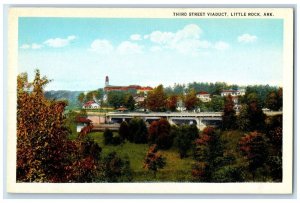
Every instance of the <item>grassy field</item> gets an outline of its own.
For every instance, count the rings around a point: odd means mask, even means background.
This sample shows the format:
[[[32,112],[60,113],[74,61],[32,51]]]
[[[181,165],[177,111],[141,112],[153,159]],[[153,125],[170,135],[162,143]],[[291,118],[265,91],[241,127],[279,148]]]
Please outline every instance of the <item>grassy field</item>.
[[[191,174],[191,168],[194,161],[191,156],[180,160],[179,154],[176,149],[172,148],[164,151],[159,151],[166,159],[166,166],[158,171],[155,178],[153,173],[143,168],[143,162],[145,157],[148,150],[149,144],[136,144],[128,142],[117,146],[109,145],[104,145],[104,140],[102,132],[93,132],[88,135],[96,141],[102,148],[102,156],[104,156],[112,151],[116,151],[119,156],[124,157],[128,157],[130,162],[131,169],[133,170],[133,182],[158,182],[190,182],[192,177]]]

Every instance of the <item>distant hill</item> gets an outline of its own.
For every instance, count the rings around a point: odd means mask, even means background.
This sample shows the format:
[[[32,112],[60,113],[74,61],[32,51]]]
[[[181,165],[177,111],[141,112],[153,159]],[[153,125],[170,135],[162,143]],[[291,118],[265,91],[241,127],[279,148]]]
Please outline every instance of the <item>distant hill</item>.
[[[56,90],[52,90],[50,91],[45,91],[45,96],[47,99],[64,100],[68,100],[69,104],[69,108],[74,108],[79,107],[78,105],[77,98],[80,93],[85,92],[83,91],[76,91],[60,90],[54,91]]]

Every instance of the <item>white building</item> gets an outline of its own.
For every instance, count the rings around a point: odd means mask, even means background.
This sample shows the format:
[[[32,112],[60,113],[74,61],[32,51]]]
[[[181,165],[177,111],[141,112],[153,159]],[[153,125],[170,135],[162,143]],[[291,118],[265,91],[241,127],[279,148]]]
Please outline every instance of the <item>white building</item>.
[[[245,89],[240,89],[238,90],[224,90],[221,92],[221,96],[223,96],[223,97],[231,95],[232,96],[244,96],[245,94]]]
[[[82,108],[85,109],[99,109],[100,107],[100,105],[94,101],[89,101],[85,103]]]
[[[210,94],[207,92],[201,91],[203,92],[199,92],[196,94],[197,98],[198,98],[203,102],[210,102],[211,101]]]

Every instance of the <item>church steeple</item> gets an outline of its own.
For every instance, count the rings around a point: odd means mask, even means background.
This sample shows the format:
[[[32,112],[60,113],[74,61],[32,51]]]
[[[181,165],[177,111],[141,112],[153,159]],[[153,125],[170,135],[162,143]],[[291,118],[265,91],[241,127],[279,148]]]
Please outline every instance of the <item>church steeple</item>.
[[[109,78],[110,77],[106,76],[105,81],[105,87],[109,86]]]

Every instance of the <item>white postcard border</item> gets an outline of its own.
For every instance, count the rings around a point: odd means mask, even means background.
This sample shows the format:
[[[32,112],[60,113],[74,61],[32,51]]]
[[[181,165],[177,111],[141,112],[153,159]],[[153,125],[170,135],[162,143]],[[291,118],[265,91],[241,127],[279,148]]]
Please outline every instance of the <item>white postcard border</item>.
[[[293,9],[291,8],[9,8],[9,15],[8,40],[8,82],[8,97],[7,142],[7,192],[18,193],[132,193],[179,194],[292,194],[293,170],[293,84]],[[263,18],[268,19],[275,18],[284,20],[284,42],[283,57],[284,61],[283,76],[283,132],[284,136],[283,141],[283,179],[282,183],[50,183],[16,183],[16,82],[18,62],[18,17],[27,17],[31,16],[46,17],[92,17],[115,18],[173,18],[173,12],[190,12],[188,11],[198,12],[196,11],[241,12],[271,12],[275,15],[271,17],[251,17],[251,19],[259,19]],[[229,16],[228,18],[242,18]],[[211,18],[221,18],[219,17],[208,17]],[[248,19],[244,17],[241,19]]]

